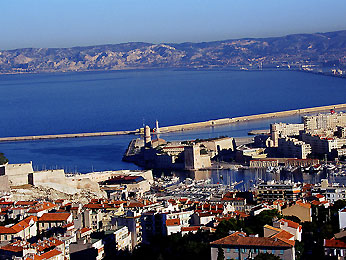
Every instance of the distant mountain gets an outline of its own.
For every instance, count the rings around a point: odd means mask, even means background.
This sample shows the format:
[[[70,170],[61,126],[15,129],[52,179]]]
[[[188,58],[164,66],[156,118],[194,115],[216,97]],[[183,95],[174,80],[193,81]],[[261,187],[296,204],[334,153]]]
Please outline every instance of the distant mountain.
[[[37,72],[79,71],[98,70],[109,70],[151,68],[239,68],[250,69],[280,67],[301,68],[305,66],[336,66],[340,68],[345,68],[346,62],[346,30],[334,32],[309,34],[295,34],[282,37],[260,38],[249,38],[199,43],[175,43],[155,44],[139,42],[82,47],[64,48],[28,48],[12,50],[5,50],[0,52],[0,73]]]

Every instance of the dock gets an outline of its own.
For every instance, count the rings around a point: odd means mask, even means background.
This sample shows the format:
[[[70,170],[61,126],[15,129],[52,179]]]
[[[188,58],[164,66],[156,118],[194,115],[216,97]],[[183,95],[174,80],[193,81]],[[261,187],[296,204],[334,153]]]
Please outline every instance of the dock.
[[[161,127],[160,128],[160,133],[165,133],[182,131],[198,129],[232,124],[237,123],[250,121],[284,117],[296,115],[300,115],[318,112],[328,111],[332,109],[337,110],[341,110],[346,109],[346,104],[337,104],[335,105],[321,106],[317,107],[298,109],[276,112],[244,116],[237,117],[231,118],[226,118],[193,123]],[[47,135],[28,136],[12,137],[4,137],[0,138],[0,142],[21,141],[50,139],[69,138],[92,137],[124,135],[137,134],[141,132],[139,128],[135,130],[125,131],[104,132],[86,133],[67,134]]]

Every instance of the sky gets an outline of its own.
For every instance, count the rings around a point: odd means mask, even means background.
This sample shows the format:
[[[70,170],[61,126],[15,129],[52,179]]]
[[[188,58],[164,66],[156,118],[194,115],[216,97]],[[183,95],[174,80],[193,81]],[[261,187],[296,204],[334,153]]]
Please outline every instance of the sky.
[[[260,37],[281,36],[289,34],[323,32],[342,30],[346,29],[346,0],[197,0],[55,0],[0,0],[0,50],[30,47],[40,48],[84,46],[138,41],[156,43],[211,41],[249,37]]]

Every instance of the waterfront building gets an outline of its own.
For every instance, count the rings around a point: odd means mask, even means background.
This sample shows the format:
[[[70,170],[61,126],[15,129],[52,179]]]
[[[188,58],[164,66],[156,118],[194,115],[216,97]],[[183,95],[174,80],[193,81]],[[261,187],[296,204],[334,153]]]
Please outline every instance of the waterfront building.
[[[267,183],[263,183],[259,184],[257,188],[258,194],[258,200],[261,201],[269,201],[282,200],[295,201],[300,197],[301,193],[301,188],[297,184],[290,182],[287,181],[283,183],[279,183],[274,181],[268,181]]]
[[[338,126],[346,126],[346,113],[337,113],[331,112],[333,113],[326,114],[322,114],[307,116],[303,116],[302,119],[304,126],[304,130],[308,132],[310,131],[322,129],[331,130],[336,131]]]
[[[149,126],[145,126],[144,137],[144,141],[145,147],[151,147],[152,143],[151,142],[151,137],[150,128]]]
[[[271,139],[273,142],[273,147],[278,147],[279,144],[277,139],[291,136],[298,136],[300,132],[300,131],[304,130],[304,124],[295,124],[279,123],[275,123],[270,125],[270,133]]]
[[[262,159],[267,157],[267,153],[265,153],[265,148],[250,148],[245,145],[240,145],[242,146],[237,147],[235,158],[236,162],[243,163],[248,163],[252,160],[257,159]]]
[[[264,159],[259,159],[251,160],[250,163],[250,167],[253,168],[264,168],[280,166],[291,167],[305,167],[315,165],[320,163],[321,162],[317,159],[307,159],[287,158],[262,158]]]
[[[279,164],[279,160],[274,158],[266,158],[264,159],[255,159],[250,161],[250,168],[260,168],[277,167]]]
[[[303,141],[311,145],[312,154],[317,156],[321,156],[326,155],[331,156],[332,150],[335,149],[339,149],[345,145],[346,143],[346,139],[344,139],[333,137],[328,137],[317,135],[313,135],[310,133],[302,133],[301,136],[302,141]]]
[[[200,147],[200,145],[193,145],[189,146],[186,146],[184,150],[185,168],[187,170],[195,170],[212,167],[211,166],[211,162],[210,157],[206,149]]]
[[[307,157],[311,152],[311,148],[310,144],[305,143],[305,142],[297,140],[297,139],[289,137],[284,137],[286,138],[280,138],[278,141],[278,152],[284,157],[288,157],[302,159],[306,159]]]

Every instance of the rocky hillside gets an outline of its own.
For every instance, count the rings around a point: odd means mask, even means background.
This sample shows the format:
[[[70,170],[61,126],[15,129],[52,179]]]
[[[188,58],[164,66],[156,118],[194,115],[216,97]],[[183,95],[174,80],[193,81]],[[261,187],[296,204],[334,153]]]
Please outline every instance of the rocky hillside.
[[[211,68],[215,67],[222,68],[237,68],[244,67],[249,68],[287,66],[318,65],[334,65],[345,68],[346,60],[346,31],[310,34],[300,34],[269,38],[240,39],[200,43],[162,44],[155,44],[138,42],[132,43],[103,45],[97,46],[65,48],[30,48],[0,51],[0,73],[33,72],[77,71],[130,69],[145,68]]]

